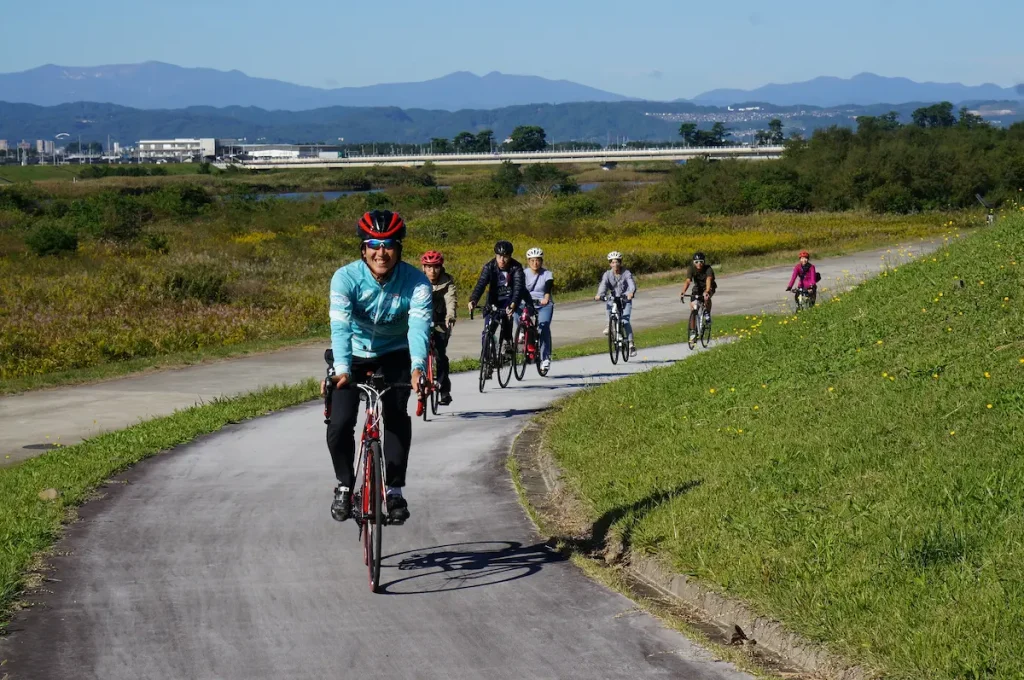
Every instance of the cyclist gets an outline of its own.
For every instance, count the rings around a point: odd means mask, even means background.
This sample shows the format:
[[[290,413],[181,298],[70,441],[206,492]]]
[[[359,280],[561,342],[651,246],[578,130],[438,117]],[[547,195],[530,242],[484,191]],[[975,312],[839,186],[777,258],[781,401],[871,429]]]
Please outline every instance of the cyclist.
[[[630,320],[631,314],[631,303],[636,291],[636,284],[631,272],[622,267],[622,254],[617,251],[612,251],[606,256],[611,268],[603,274],[595,299],[599,300],[607,293],[611,296],[624,297],[626,301],[622,311],[622,318],[628,339],[630,355],[635,356],[637,352]],[[606,303],[606,315],[608,320],[603,333],[608,336],[610,330],[610,321],[613,302],[610,296]]]
[[[455,325],[457,313],[457,292],[455,280],[444,268],[444,258],[441,252],[432,250],[422,254],[421,263],[423,271],[433,287],[433,317],[432,330],[438,361],[437,369],[441,377],[440,405],[448,405],[452,402],[447,349],[448,340],[446,331]]]
[[[702,296],[705,308],[704,317],[705,322],[711,319],[712,298],[717,288],[716,278],[712,267],[706,264],[706,258],[704,252],[696,252],[693,256],[691,265],[688,269],[680,296],[680,300],[685,302],[685,297],[690,284],[693,283],[693,290],[690,303],[691,309],[696,310],[696,299]],[[689,325],[689,339],[692,343],[696,339],[695,320],[694,315],[691,314]]]
[[[411,420],[407,411],[409,397],[425,369],[432,312],[431,287],[425,275],[413,265],[401,261],[403,239],[406,235],[406,225],[400,215],[387,210],[375,210],[364,214],[357,224],[356,232],[361,240],[361,258],[336,270],[330,285],[330,309],[331,343],[336,373],[333,379],[336,388],[332,394],[332,417],[326,434],[337,482],[330,513],[335,520],[344,522],[351,514],[355,445],[354,434],[358,413],[360,391],[354,386],[378,368],[393,387],[383,395],[385,473],[387,484],[386,508],[391,521],[402,522],[409,518],[408,504],[402,496],[411,439]]]
[[[799,253],[799,262],[795,265],[789,282],[786,289],[787,292],[791,291],[795,282],[799,280],[798,288],[804,288],[808,293],[810,306],[814,306],[816,301],[817,285],[818,277],[815,266],[810,263],[808,251],[804,250]]]
[[[501,240],[494,245],[495,257],[487,262],[482,268],[478,281],[470,295],[468,307],[471,311],[476,306],[486,287],[488,291],[488,306],[484,316],[484,330],[481,336],[482,348],[486,338],[487,330],[490,326],[490,305],[497,306],[501,312],[501,333],[512,338],[512,318],[523,296],[524,284],[524,277],[522,265],[512,257],[513,245],[509,241]]]
[[[534,247],[527,251],[528,269],[524,271],[524,280],[526,295],[537,308],[537,324],[542,364],[543,371],[549,370],[552,345],[550,325],[552,320],[554,303],[552,298],[553,286],[553,276],[550,270],[543,267],[544,254],[542,249]]]

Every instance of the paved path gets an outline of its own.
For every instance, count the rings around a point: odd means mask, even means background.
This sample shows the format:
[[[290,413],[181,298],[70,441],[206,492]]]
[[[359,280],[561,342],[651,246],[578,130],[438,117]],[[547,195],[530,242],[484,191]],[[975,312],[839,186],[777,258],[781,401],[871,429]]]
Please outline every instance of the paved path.
[[[68,446],[100,432],[116,429],[220,396],[241,394],[264,386],[293,382],[321,374],[323,343],[165,371],[110,380],[100,383],[0,397],[0,465],[13,463],[40,453],[55,441]],[[723,314],[771,312],[789,308],[790,299],[784,290],[792,266],[783,266],[733,275],[722,275],[715,301],[715,313]],[[897,246],[817,261],[823,279],[819,287],[836,289],[876,273],[883,261],[898,261],[941,245],[941,239],[913,241]],[[604,320],[604,304],[583,302],[557,305],[552,326],[555,346],[601,336]],[[679,284],[642,289],[634,304],[633,318],[636,329],[680,321],[686,310],[678,301]],[[479,323],[461,317],[452,338],[450,357],[478,356]]]
[[[534,412],[578,387],[671,362],[690,354],[684,345],[647,350],[634,361],[614,368],[604,355],[560,362],[544,380],[531,369],[526,380],[501,391],[494,382],[481,396],[470,373],[454,376],[455,405],[429,424],[416,419],[407,493],[413,517],[406,525],[385,531],[384,594],[370,594],[355,525],[330,520],[331,474],[319,404],[309,404],[230,428],[140,464],[105,490],[106,498],[86,504],[55,552],[53,579],[31,608],[17,614],[0,648],[10,680],[181,678],[219,680],[358,678],[673,678],[735,680],[751,678],[640,611],[630,600],[601,586],[541,543],[518,503],[504,464],[512,438]]]

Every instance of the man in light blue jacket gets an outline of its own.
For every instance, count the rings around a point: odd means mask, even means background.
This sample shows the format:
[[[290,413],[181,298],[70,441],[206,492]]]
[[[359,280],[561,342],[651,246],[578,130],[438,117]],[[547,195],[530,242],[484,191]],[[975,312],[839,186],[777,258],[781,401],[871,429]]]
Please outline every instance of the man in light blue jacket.
[[[379,369],[388,383],[395,386],[383,395],[385,476],[387,483],[387,511],[391,522],[404,522],[409,516],[408,505],[402,495],[411,439],[411,421],[407,409],[411,389],[418,389],[419,379],[426,367],[432,312],[432,287],[421,269],[401,261],[402,241],[406,234],[406,227],[400,215],[384,210],[365,213],[356,226],[361,241],[361,258],[337,270],[331,281],[329,310],[333,359],[335,372],[327,439],[338,483],[330,511],[335,520],[344,521],[351,515],[355,446],[354,432],[359,410],[359,390],[354,386]]]

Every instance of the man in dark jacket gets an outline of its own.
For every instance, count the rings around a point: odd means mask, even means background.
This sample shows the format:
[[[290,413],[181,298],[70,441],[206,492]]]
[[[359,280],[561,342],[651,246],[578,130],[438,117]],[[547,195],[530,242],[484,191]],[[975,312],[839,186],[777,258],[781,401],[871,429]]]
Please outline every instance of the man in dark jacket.
[[[494,248],[495,257],[484,265],[477,283],[470,295],[468,307],[471,311],[483,295],[484,289],[488,288],[488,295],[484,318],[484,330],[481,338],[482,346],[489,328],[492,333],[490,309],[492,305],[497,307],[501,316],[502,333],[512,339],[512,317],[522,298],[525,288],[523,267],[519,262],[512,258],[513,246],[509,241],[498,241]]]

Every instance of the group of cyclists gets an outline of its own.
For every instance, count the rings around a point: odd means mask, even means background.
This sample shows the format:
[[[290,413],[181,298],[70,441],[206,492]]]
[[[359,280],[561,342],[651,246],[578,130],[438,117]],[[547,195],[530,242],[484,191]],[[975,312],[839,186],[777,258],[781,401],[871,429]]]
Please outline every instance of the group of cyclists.
[[[391,522],[404,522],[409,516],[408,504],[403,495],[411,436],[408,401],[413,390],[419,393],[432,335],[441,379],[439,404],[452,403],[447,341],[457,315],[457,291],[454,278],[445,270],[443,254],[433,249],[420,256],[420,269],[402,260],[402,244],[408,230],[400,214],[387,210],[365,212],[356,225],[362,257],[338,269],[331,279],[329,312],[334,372],[330,397],[332,414],[327,430],[327,441],[337,481],[330,514],[341,522],[351,517],[354,480],[355,431],[360,394],[354,385],[377,372],[392,386],[382,397],[387,516]],[[527,268],[513,258],[513,243],[502,239],[494,245],[494,257],[483,266],[467,305],[472,311],[487,292],[484,320],[485,335],[495,313],[501,316],[497,323],[510,338],[516,312],[523,307],[536,321],[543,369],[546,373],[551,361],[551,323],[553,315],[553,274],[544,267],[544,250],[534,247],[526,252]],[[631,356],[637,354],[630,319],[637,286],[632,273],[623,266],[623,254],[614,250],[607,255],[609,267],[600,280],[595,300],[606,300],[606,318],[610,318],[614,298],[622,298],[622,318]],[[709,317],[717,286],[715,275],[703,252],[696,252],[687,271],[680,298],[684,303],[689,289],[691,309],[697,310],[697,299],[703,300],[704,314]],[[799,277],[801,288],[816,291],[816,273],[805,250],[794,268],[787,292]],[[690,341],[694,338],[694,314],[690,313]],[[607,321],[603,333],[610,333]]]

